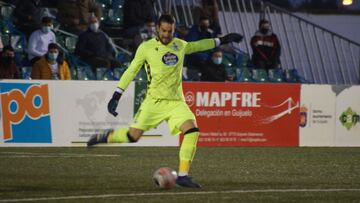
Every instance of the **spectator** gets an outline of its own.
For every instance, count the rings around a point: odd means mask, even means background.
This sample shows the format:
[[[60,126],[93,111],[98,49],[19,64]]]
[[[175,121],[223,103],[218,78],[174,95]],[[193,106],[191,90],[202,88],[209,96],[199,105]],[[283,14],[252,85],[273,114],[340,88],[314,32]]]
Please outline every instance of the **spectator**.
[[[214,33],[215,34],[213,35],[218,37],[222,34],[219,22],[219,9],[218,4],[216,0],[202,0],[201,7],[196,7],[194,13],[194,19],[196,20],[200,20],[201,16],[206,17],[209,19],[210,23],[210,30],[211,28]]]
[[[24,1],[19,1],[17,2],[15,7],[13,17],[14,15],[14,23],[18,29],[22,32],[27,36],[29,36],[33,31],[37,29],[41,22],[41,14],[40,10],[42,6],[41,0],[28,0]]]
[[[34,79],[41,79],[52,80],[50,79],[59,80],[71,80],[71,76],[70,72],[69,67],[66,61],[63,60],[63,57],[60,56],[59,48],[57,44],[55,43],[50,43],[48,46],[48,52],[39,60],[33,65],[32,69],[31,78]]]
[[[142,28],[145,24],[148,19],[155,19],[155,15],[154,6],[153,8],[154,1],[152,0],[125,0],[123,9],[124,11],[124,32],[123,34],[125,38],[129,38],[133,39],[134,36],[139,33],[140,28]]]
[[[210,57],[210,53],[209,51],[205,51],[203,52],[193,53],[193,54],[186,56],[186,64],[188,68],[187,70],[188,72],[187,74],[190,80],[192,80],[196,81],[200,79],[198,75],[199,69],[201,67],[205,66],[206,62],[209,58]],[[201,17],[199,23],[192,26],[188,34],[185,38],[186,41],[195,41],[208,38],[212,38],[216,37],[213,32],[210,28],[210,22],[208,17]]]
[[[55,35],[51,30],[53,26],[52,19],[49,17],[43,17],[42,20],[41,28],[33,32],[30,37],[28,45],[28,59],[30,60],[31,64],[33,64],[38,60],[45,54],[47,53],[48,49],[48,45],[51,43],[55,43],[56,39]]]
[[[209,81],[218,82],[231,81],[232,79],[227,73],[224,65],[222,64],[223,54],[222,50],[219,48],[215,48],[212,53],[210,58],[207,62],[205,66],[201,67],[201,81]]]
[[[80,59],[91,65],[95,74],[96,67],[104,67],[111,68],[120,67],[121,63],[114,58],[115,53],[109,37],[105,33],[99,29],[99,21],[97,17],[91,15],[90,24],[88,30],[80,35],[76,45],[75,54],[80,57]]]
[[[57,9],[58,7],[58,19],[64,29],[65,30],[73,33],[78,34],[86,30],[89,25],[90,16],[95,15],[99,20],[102,15],[101,8],[99,4],[97,4],[95,0],[61,0],[58,4]]]
[[[14,50],[11,46],[5,46],[1,54],[0,67],[0,79],[18,79],[19,77],[19,73],[14,60],[15,55]]]
[[[259,29],[251,39],[251,45],[253,52],[252,58],[252,62],[256,68],[269,70],[270,69],[278,68],[280,65],[280,53],[281,49],[279,41],[277,37],[270,29],[270,22],[264,19],[259,22]]]
[[[140,27],[139,33],[135,36],[134,41],[135,48],[136,48],[144,41],[146,41],[155,37],[156,37],[156,32],[155,21],[151,18],[149,19],[147,19],[145,24],[141,29]]]

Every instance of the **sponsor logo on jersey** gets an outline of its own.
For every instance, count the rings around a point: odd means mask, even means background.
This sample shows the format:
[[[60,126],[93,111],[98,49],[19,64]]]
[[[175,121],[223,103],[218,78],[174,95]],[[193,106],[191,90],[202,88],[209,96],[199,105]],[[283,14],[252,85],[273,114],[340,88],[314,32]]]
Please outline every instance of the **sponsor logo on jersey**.
[[[177,55],[173,54],[174,53],[167,52],[162,58],[163,63],[168,66],[174,66],[176,63],[177,65],[178,59]]]

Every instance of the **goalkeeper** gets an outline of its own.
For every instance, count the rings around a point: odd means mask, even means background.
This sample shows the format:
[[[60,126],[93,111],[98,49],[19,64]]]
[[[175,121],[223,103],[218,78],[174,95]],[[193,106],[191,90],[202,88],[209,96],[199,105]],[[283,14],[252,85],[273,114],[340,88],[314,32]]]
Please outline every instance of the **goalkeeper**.
[[[241,35],[233,33],[220,38],[210,39],[205,39],[193,42],[188,42],[173,37],[175,26],[175,19],[170,15],[163,15],[158,19],[157,32],[157,37],[142,43],[137,50],[135,56],[127,70],[123,74],[118,84],[117,88],[108,104],[108,111],[115,116],[117,115],[116,109],[121,96],[143,65],[146,69],[148,80],[147,94],[144,100],[134,118],[133,124],[128,128],[121,128],[114,130],[109,130],[92,136],[86,144],[90,146],[100,143],[126,143],[137,142],[143,134],[146,131],[156,127],[163,121],[167,122],[172,134],[179,134],[180,132],[184,134],[184,138],[180,148],[179,157],[180,159],[177,185],[184,187],[195,188],[200,188],[201,186],[190,179],[188,175],[190,166],[195,154],[199,132],[194,115],[185,102],[182,89],[182,71],[184,58],[185,54],[190,54],[196,52],[212,49],[222,44],[233,42],[239,42],[243,39]]]

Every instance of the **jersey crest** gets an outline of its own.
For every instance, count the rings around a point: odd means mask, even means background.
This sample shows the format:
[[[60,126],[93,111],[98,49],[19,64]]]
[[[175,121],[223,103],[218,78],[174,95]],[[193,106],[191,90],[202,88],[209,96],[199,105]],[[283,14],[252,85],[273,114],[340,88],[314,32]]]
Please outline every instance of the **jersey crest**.
[[[179,60],[177,56],[178,55],[172,54],[174,53],[167,52],[162,58],[163,63],[168,66],[175,66],[173,65],[177,64],[178,60]]]

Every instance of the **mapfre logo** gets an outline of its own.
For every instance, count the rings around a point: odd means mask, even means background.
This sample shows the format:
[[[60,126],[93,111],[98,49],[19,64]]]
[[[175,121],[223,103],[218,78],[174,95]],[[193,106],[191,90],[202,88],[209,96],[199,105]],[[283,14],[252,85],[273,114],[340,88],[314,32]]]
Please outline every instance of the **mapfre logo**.
[[[0,83],[1,120],[2,128],[2,135],[0,138],[6,143],[51,143],[52,141],[49,106],[48,89],[48,85],[16,83]]]
[[[191,107],[192,106],[195,104],[195,96],[193,92],[189,91],[185,93],[184,98],[185,96],[185,100],[187,104],[187,105]]]

